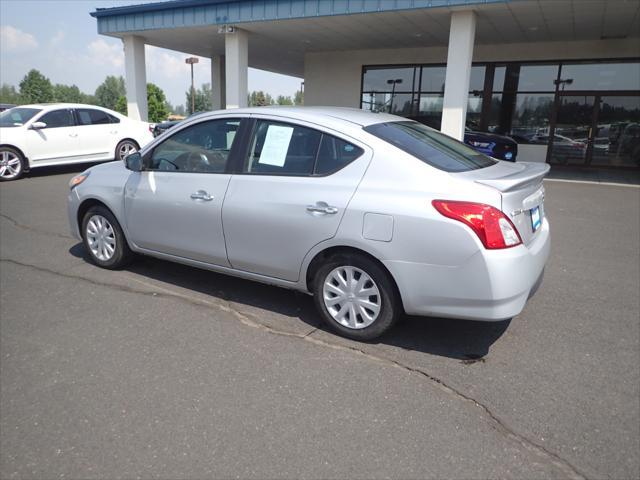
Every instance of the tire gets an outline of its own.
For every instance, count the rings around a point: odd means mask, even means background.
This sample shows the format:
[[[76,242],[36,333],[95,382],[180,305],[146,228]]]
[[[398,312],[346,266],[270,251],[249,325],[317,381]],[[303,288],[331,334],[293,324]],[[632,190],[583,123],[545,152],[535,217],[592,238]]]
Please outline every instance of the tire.
[[[11,147],[3,146],[0,149],[0,181],[10,181],[19,179],[24,173],[26,169],[26,161],[23,155],[17,150]]]
[[[125,237],[123,231],[114,215],[105,206],[93,206],[86,213],[82,221],[82,236],[84,245],[93,263],[103,268],[112,270],[122,268],[130,262],[133,256]]]
[[[126,139],[119,142],[116,147],[115,152],[115,160],[123,160],[126,156],[139,150],[139,145],[133,140]]]
[[[316,308],[327,325],[338,334],[356,340],[372,340],[383,334],[395,324],[402,312],[401,300],[394,282],[388,273],[378,264],[365,256],[357,254],[340,254],[328,258],[318,269],[313,278],[313,291]],[[372,307],[377,305],[377,311]]]

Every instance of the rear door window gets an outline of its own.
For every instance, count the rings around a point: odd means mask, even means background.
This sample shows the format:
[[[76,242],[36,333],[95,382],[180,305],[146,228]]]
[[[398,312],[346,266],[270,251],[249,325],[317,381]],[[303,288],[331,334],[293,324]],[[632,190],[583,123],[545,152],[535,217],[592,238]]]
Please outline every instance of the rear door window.
[[[318,175],[327,175],[339,170],[357,158],[361,156],[364,152],[361,148],[346,141],[336,137],[327,134],[323,134],[316,162],[314,173]]]
[[[306,127],[274,121],[258,120],[255,126],[253,135],[249,145],[249,152],[242,171],[249,174],[308,176],[325,176],[336,172],[363,154],[363,150],[359,147],[337,137]]]
[[[250,146],[249,154],[242,172],[253,174],[292,175],[303,176],[312,174],[316,157],[322,134],[321,132],[301,126],[272,121],[258,120],[256,124]]]
[[[94,109],[77,109],[76,111],[78,119],[80,125],[94,125],[107,124],[111,123],[111,122],[107,113],[100,110]]]
[[[364,127],[365,131],[395,146],[424,162],[441,170],[449,172],[462,172],[484,168],[498,163],[489,157],[444,134],[416,122],[410,121],[401,121],[375,124]]]

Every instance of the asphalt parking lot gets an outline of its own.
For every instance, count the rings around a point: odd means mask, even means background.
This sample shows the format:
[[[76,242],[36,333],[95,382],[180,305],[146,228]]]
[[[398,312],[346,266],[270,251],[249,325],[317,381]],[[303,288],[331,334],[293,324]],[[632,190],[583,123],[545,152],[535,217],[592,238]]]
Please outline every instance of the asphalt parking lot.
[[[337,337],[323,330],[309,296],[143,257],[121,272],[102,271],[87,262],[81,245],[68,234],[65,206],[68,180],[75,170],[60,168],[37,172],[22,180],[0,185],[0,478],[490,478],[640,478],[640,187],[548,181],[546,210],[552,225],[552,253],[543,284],[520,317],[494,324],[437,319],[408,318],[376,343],[357,343]]]

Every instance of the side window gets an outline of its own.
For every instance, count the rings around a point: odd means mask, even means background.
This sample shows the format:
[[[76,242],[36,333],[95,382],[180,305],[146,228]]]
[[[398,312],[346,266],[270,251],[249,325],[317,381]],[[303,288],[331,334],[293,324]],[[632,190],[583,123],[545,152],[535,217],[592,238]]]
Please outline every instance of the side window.
[[[43,115],[38,121],[46,123],[47,127],[45,128],[56,128],[73,126],[74,124],[70,109],[62,109],[58,110],[51,111]]]
[[[240,125],[240,119],[220,119],[201,122],[186,128],[172,135],[156,147],[153,151],[148,169],[160,171],[172,171],[206,173],[224,173],[235,137]]]
[[[109,114],[107,114],[107,115],[109,119],[110,123],[120,123],[120,119],[113,115]]]
[[[335,172],[339,170],[357,158],[361,156],[364,152],[361,148],[345,141],[327,134],[323,134],[318,154],[314,173],[318,175],[326,175]]]
[[[77,109],[76,111],[80,125],[90,125],[107,124],[111,123],[107,113],[100,110],[90,109]]]
[[[322,134],[315,130],[299,126],[277,122],[258,120],[252,139],[250,150],[243,169],[245,173],[280,175],[312,175],[316,156]]]

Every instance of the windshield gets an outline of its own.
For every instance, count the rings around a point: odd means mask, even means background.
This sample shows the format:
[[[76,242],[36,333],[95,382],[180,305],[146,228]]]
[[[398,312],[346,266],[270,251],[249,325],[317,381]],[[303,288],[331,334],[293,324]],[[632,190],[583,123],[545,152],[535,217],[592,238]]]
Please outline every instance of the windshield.
[[[18,127],[23,125],[39,112],[41,111],[40,109],[30,108],[15,107],[0,113],[0,127]]]
[[[364,130],[401,149],[428,164],[448,172],[463,172],[487,167],[498,163],[489,157],[448,136],[415,121],[402,121],[375,124],[363,128]]]

